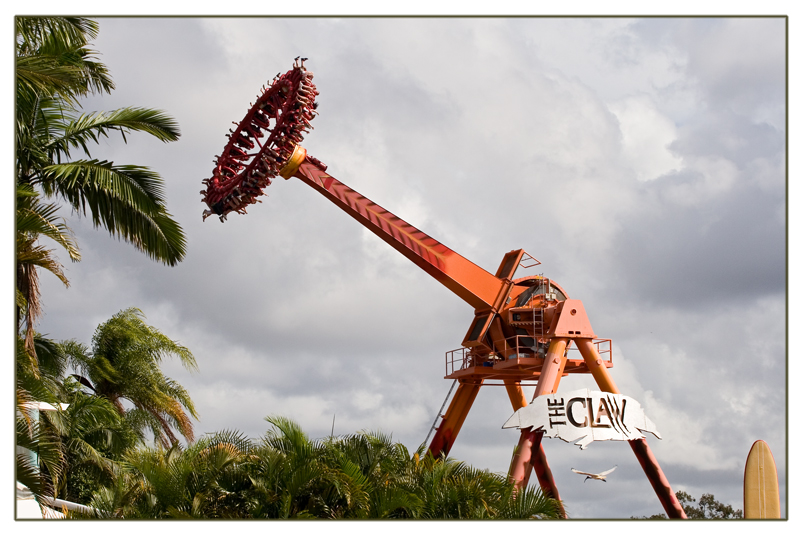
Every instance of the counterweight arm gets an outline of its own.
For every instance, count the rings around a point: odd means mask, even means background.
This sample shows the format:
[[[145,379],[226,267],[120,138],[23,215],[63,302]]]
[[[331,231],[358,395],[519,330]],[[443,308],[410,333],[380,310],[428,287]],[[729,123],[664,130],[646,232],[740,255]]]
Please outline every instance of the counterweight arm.
[[[477,310],[491,309],[506,284],[503,280],[491,274],[355,191],[328,174],[307,155],[293,175],[318,191],[336,205],[390,245]]]

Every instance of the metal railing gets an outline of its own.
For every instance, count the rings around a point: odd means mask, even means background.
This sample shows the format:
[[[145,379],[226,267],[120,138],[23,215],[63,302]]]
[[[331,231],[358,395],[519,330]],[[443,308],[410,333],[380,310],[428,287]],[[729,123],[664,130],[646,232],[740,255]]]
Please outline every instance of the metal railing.
[[[534,337],[528,335],[517,335],[494,342],[499,353],[493,353],[485,358],[472,353],[471,349],[463,347],[445,352],[445,371],[447,376],[473,366],[492,366],[495,362],[509,359],[522,358],[544,358],[548,345],[539,343]],[[612,356],[612,339],[593,339],[593,343],[601,359],[613,363]],[[578,347],[570,343],[567,347],[567,358],[572,359],[583,359],[579,354],[572,355],[568,352],[578,352]]]
[[[529,335],[517,335],[495,342],[495,346],[500,352],[491,354],[485,358],[472,353],[471,349],[463,347],[445,352],[445,370],[447,376],[455,372],[474,366],[493,366],[494,362],[520,357],[526,358],[543,357],[544,350],[534,345],[535,339]]]
[[[600,356],[600,358],[613,364],[612,355],[612,339],[593,339],[592,342],[595,345],[597,352]],[[570,348],[568,346],[568,350],[578,351],[577,345]],[[580,355],[576,357],[568,357],[571,359],[584,359]]]
[[[454,373],[454,372],[468,368],[473,360],[470,356],[470,349],[463,347],[453,350],[447,351],[445,356],[446,374],[448,376]]]
[[[514,336],[494,341],[494,345],[500,352],[493,353],[484,359],[477,355],[472,353],[471,349],[462,347],[446,352],[445,359],[445,370],[447,376],[470,367],[487,366],[493,366],[495,362],[509,359],[538,357],[543,359],[548,345],[539,343],[535,338],[528,335],[514,335]],[[593,339],[592,341],[601,359],[612,363],[611,339]],[[572,355],[568,352],[578,352],[578,347],[570,342],[567,346],[567,359],[584,359],[579,355]]]

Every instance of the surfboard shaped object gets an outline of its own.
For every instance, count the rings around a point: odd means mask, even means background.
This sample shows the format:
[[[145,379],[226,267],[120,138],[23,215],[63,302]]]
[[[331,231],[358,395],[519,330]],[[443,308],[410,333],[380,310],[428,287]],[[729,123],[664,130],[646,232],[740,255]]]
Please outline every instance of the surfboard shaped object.
[[[780,504],[778,480],[776,465],[769,446],[763,440],[757,440],[752,446],[746,462],[744,478],[744,518],[749,519],[780,519]]]

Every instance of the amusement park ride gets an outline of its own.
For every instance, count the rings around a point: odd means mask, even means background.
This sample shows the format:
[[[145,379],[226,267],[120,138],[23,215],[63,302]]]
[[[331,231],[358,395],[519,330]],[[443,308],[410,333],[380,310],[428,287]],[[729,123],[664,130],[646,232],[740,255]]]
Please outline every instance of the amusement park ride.
[[[256,199],[277,175],[286,179],[297,178],[312,187],[474,308],[474,316],[459,349],[446,353],[446,378],[456,380],[459,385],[428,448],[435,457],[449,452],[482,385],[496,383],[504,385],[514,411],[529,405],[522,388],[523,382],[537,382],[533,399],[557,392],[561,378],[569,374],[591,374],[600,389],[608,393],[620,393],[608,371],[611,366],[611,340],[597,339],[581,301],[570,297],[558,283],[540,275],[513,279],[517,267],[532,267],[540,263],[521,249],[507,252],[493,275],[325,173],[327,167],[301,147],[302,135],[309,131],[317,106],[313,73],[305,69],[304,60],[297,58],[292,69],[271,81],[233,131],[201,193],[208,208],[202,216],[218,215],[223,222],[231,211],[245,214],[247,205],[260,201]],[[543,431],[524,427],[508,473],[518,488],[526,486],[532,469],[546,494],[560,498],[541,443]],[[670,519],[686,517],[645,438],[628,441]],[[573,344],[579,350],[580,358],[567,353]]]

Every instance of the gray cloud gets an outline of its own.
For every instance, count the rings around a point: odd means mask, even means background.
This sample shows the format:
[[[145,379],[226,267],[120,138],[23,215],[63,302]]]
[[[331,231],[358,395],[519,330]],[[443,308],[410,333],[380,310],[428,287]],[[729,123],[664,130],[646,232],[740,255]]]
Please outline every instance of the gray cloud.
[[[444,379],[444,352],[459,347],[473,310],[298,180],[277,180],[248,215],[201,222],[200,181],[208,176],[232,121],[240,120],[262,85],[303,53],[321,91],[319,116],[304,144],[337,178],[493,273],[504,253],[521,246],[544,263],[537,268],[583,301],[598,335],[615,340],[613,376],[623,392],[640,400],[665,437],[650,442],[672,485],[698,496],[705,491],[740,508],[743,462],[754,439],[768,440],[779,466],[781,488],[785,495],[785,321],[784,28],[777,19],[704,20],[682,19],[109,19],[103,19],[97,45],[118,86],[113,95],[86,102],[85,110],[137,105],[163,108],[180,121],[182,140],[166,145],[135,136],[127,146],[112,141],[96,156],[151,166],[166,178],[169,207],[189,235],[188,259],[173,269],[153,263],[128,246],[71,218],[85,260],[69,267],[70,290],[44,276],[45,334],[88,342],[96,325],[124,307],[140,306],[152,323],[193,350],[202,370],[193,376],[171,363],[167,372],[188,388],[201,412],[200,432],[234,428],[256,437],[267,429],[266,414],[294,417],[314,438],[330,434],[334,414],[336,433],[382,428],[413,449],[423,441],[451,382]],[[595,444],[585,451],[553,439],[544,445],[570,514],[585,517],[626,517],[662,511],[627,444]],[[505,472],[518,434],[499,428],[512,411],[503,389],[483,388],[451,454],[474,465]],[[568,468],[601,470],[620,465],[604,490],[578,479]],[[590,378],[567,377],[561,389],[593,386]]]

